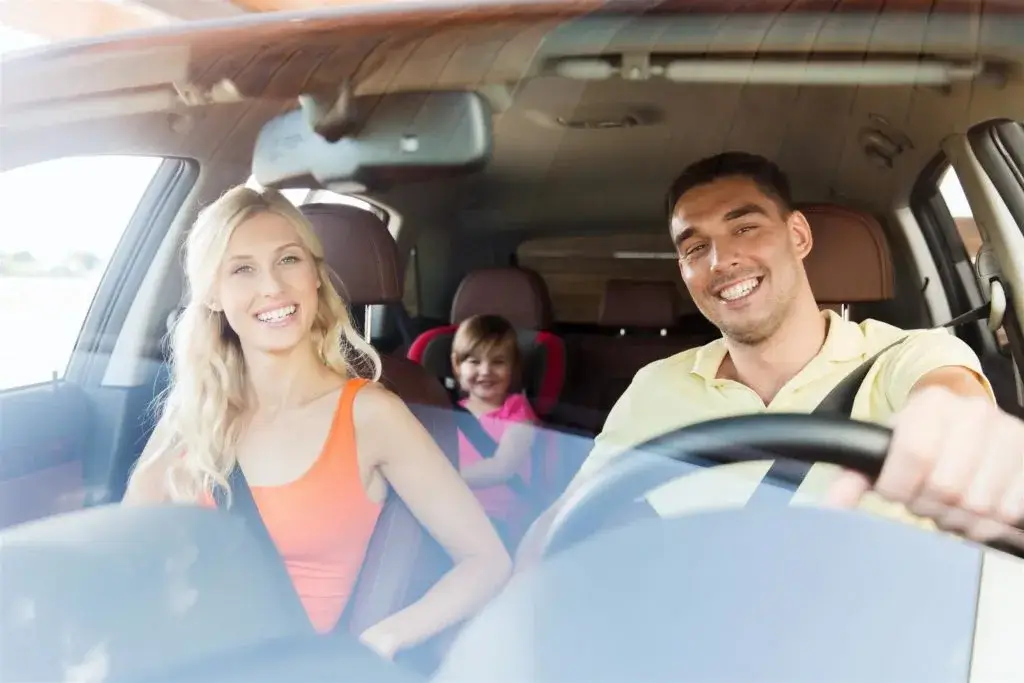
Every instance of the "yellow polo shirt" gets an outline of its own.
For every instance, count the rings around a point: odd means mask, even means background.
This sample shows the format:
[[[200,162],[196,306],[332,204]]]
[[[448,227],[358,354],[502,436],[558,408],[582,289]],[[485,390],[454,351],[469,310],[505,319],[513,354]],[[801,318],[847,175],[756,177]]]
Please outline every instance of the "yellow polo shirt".
[[[723,338],[642,367],[609,414],[603,429],[576,479],[586,477],[621,453],[652,438],[698,422],[735,415],[771,412],[810,413],[840,380],[884,347],[907,335],[906,341],[883,354],[868,373],[855,399],[852,418],[885,425],[905,404],[914,385],[926,374],[941,367],[962,365],[982,377],[994,402],[994,396],[974,351],[946,329],[906,331],[872,319],[855,324],[828,310],[822,313],[829,319],[827,338],[819,353],[781,389],[767,406],[752,389],[736,381],[715,378],[726,353]],[[773,462],[761,461],[710,468],[675,479],[648,493],[646,499],[662,517],[694,511],[744,505],[764,477]],[[818,503],[840,468],[820,462],[814,465],[793,498],[793,503]],[[911,516],[905,508],[868,493],[860,507],[879,513],[930,526],[930,522]]]

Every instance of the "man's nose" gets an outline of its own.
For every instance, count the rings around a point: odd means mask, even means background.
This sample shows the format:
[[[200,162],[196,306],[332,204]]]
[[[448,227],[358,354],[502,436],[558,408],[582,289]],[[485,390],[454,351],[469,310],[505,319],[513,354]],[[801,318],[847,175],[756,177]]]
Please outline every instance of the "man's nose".
[[[733,244],[728,240],[721,240],[715,242],[711,245],[709,262],[711,269],[715,271],[728,270],[733,268],[739,264],[739,255]]]

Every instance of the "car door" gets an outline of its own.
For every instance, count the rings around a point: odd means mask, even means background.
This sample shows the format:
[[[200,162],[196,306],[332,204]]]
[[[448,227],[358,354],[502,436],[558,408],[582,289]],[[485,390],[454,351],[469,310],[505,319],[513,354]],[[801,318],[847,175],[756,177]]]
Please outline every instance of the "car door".
[[[104,387],[103,380],[112,351],[136,291],[197,173],[192,162],[149,156],[108,156],[61,157],[7,170],[0,177],[0,314],[3,320],[0,349],[0,528],[121,496],[111,472],[139,451],[146,427],[137,417],[153,399],[153,383],[132,387]]]

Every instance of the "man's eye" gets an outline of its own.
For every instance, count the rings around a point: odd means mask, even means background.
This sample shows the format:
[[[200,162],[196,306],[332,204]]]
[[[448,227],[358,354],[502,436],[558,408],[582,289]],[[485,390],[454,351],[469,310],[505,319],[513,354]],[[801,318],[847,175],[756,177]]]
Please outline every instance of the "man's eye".
[[[703,244],[697,244],[685,250],[685,256],[689,257],[697,253],[702,250],[706,246]]]
[[[737,230],[737,234],[741,234],[749,232],[754,230],[759,226],[753,225],[740,226]]]

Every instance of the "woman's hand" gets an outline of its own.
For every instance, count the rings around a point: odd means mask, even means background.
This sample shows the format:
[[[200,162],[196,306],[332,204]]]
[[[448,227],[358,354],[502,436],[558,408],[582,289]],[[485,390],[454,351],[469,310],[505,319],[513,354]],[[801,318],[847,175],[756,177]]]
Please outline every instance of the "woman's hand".
[[[392,660],[398,651],[404,647],[399,638],[390,627],[387,618],[364,631],[359,637],[360,642],[387,660]]]
[[[357,446],[361,458],[369,458],[369,464],[378,469],[415,517],[452,558],[454,566],[418,600],[366,631],[371,641],[385,651],[417,646],[450,627],[471,617],[499,592],[511,574],[511,561],[498,535],[474,495],[427,431],[397,396],[377,386],[370,386],[358,393],[355,403]],[[388,643],[387,633],[398,642]]]

